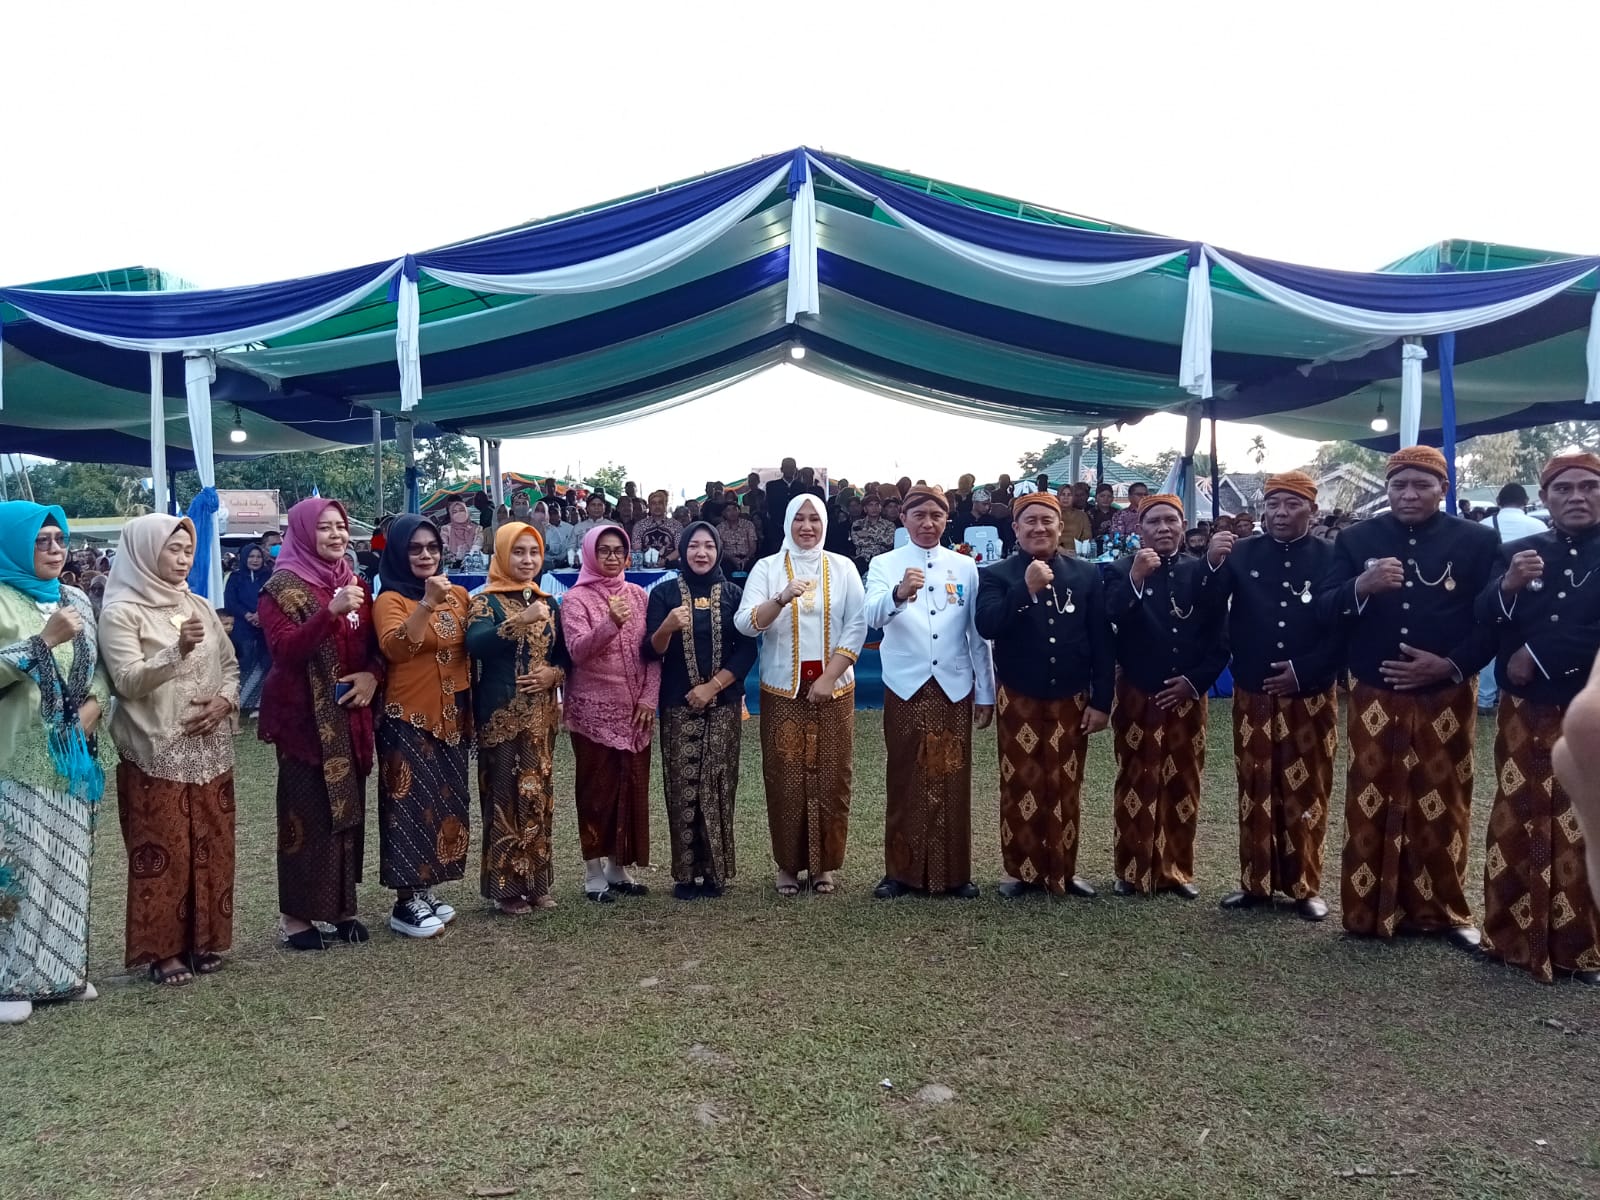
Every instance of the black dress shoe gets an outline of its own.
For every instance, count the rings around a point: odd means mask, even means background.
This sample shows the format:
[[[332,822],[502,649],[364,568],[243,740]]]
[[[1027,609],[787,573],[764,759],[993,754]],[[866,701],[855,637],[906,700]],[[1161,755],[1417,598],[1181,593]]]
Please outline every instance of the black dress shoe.
[[[1313,895],[1297,901],[1295,906],[1297,914],[1304,920],[1312,922],[1321,922],[1328,916],[1329,907],[1326,901],[1319,896]]]
[[[349,944],[364,944],[370,941],[370,933],[361,921],[354,919],[335,922],[333,936],[336,940]]]
[[[681,901],[691,901],[698,900],[701,895],[701,889],[692,882],[680,882],[674,884],[673,891],[674,898]]]
[[[1096,889],[1080,876],[1073,876],[1067,883],[1066,890],[1068,894],[1079,897],[1092,898],[1097,895]]]
[[[326,949],[321,931],[314,926],[307,929],[291,933],[280,930],[280,942],[286,948],[297,951],[320,951]]]
[[[895,899],[908,893],[911,889],[896,879],[885,876],[875,888],[873,894],[876,899]]]
[[[969,881],[957,887],[948,889],[944,893],[947,897],[959,899],[975,899],[980,897],[981,892],[978,886]]]
[[[608,891],[621,896],[642,897],[649,895],[649,887],[640,883],[625,880],[621,881],[608,881]]]
[[[1271,897],[1238,890],[1228,894],[1219,902],[1219,907],[1226,910],[1254,908],[1271,904]]]
[[[725,890],[723,884],[710,878],[706,878],[700,886],[700,894],[703,898],[713,900],[722,898]]]
[[[616,903],[616,898],[610,890],[602,891],[587,891],[586,889],[585,894],[587,899],[592,902],[598,903],[611,904]]]
[[[1453,928],[1445,932],[1445,936],[1451,944],[1469,953],[1477,953],[1481,947],[1481,935],[1479,930],[1471,926]]]
[[[1019,880],[1008,880],[998,884],[997,893],[1004,899],[1012,900],[1024,898],[1034,889],[1033,885]]]
[[[1600,987],[1600,970],[1573,971],[1570,978],[1576,983],[1588,986]]]
[[[1167,890],[1172,894],[1186,900],[1193,900],[1199,897],[1199,889],[1191,883],[1178,883],[1170,886]]]
[[[1137,894],[1137,890],[1134,884],[1125,880],[1118,879],[1113,884],[1112,888],[1113,894],[1122,897],[1133,896]]]

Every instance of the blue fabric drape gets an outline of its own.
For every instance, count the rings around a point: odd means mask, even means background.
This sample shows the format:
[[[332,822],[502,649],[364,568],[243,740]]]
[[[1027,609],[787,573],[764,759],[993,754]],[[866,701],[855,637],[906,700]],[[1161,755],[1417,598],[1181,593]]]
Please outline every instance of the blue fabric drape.
[[[1097,432],[1096,471],[1096,486],[1104,482],[1104,439],[1103,428]]]
[[[1456,404],[1454,384],[1455,333],[1446,333],[1439,336],[1437,348],[1441,397],[1441,427],[1442,449],[1447,465],[1448,476],[1447,511],[1454,514],[1456,510]]]
[[[220,503],[216,487],[203,487],[191,502],[186,514],[194,525],[196,536],[195,554],[188,579],[189,589],[197,595],[206,596],[215,604],[219,598],[209,596],[211,559],[214,536],[213,532]]]

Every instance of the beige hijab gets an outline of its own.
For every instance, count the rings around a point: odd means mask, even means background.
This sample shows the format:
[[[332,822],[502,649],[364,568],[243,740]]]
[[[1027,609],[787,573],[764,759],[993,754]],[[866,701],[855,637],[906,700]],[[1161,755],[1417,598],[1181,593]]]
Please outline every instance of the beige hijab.
[[[104,591],[102,610],[120,602],[151,608],[171,608],[190,609],[194,615],[204,617],[210,606],[204,599],[193,594],[186,583],[174,585],[163,580],[157,572],[160,551],[178,528],[187,530],[192,541],[195,535],[194,526],[188,518],[161,514],[151,514],[134,518],[124,526],[118,554],[113,561]]]

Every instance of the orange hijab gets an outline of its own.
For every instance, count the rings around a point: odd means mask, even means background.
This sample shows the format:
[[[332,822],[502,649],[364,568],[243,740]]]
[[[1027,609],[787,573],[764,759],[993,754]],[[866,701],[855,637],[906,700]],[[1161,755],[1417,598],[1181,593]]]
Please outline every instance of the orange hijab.
[[[507,522],[496,532],[493,557],[489,566],[487,581],[481,591],[487,593],[521,594],[529,591],[535,599],[549,599],[548,595],[538,587],[537,582],[522,583],[513,577],[511,569],[511,550],[516,541],[525,534],[533,536],[543,557],[545,553],[545,543],[538,530],[531,525],[519,522]]]

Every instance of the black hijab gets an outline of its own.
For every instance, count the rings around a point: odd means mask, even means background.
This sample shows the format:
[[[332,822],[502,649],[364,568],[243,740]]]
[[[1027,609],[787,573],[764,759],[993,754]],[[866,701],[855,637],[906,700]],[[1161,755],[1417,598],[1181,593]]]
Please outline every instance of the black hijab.
[[[725,582],[722,567],[723,552],[721,538],[714,524],[702,519],[688,524],[678,539],[678,558],[681,565],[680,574],[688,588],[691,595],[697,598],[709,597],[713,586]],[[707,531],[716,546],[716,558],[710,569],[704,574],[697,574],[688,566],[687,551],[690,538],[700,530]]]
[[[437,524],[426,517],[407,513],[394,518],[387,532],[385,546],[379,559],[379,576],[383,592],[395,592],[413,601],[419,601],[425,596],[426,580],[415,576],[412,570],[409,557],[409,543],[418,527],[425,527],[432,531],[440,543],[441,565],[442,570],[443,540]]]

